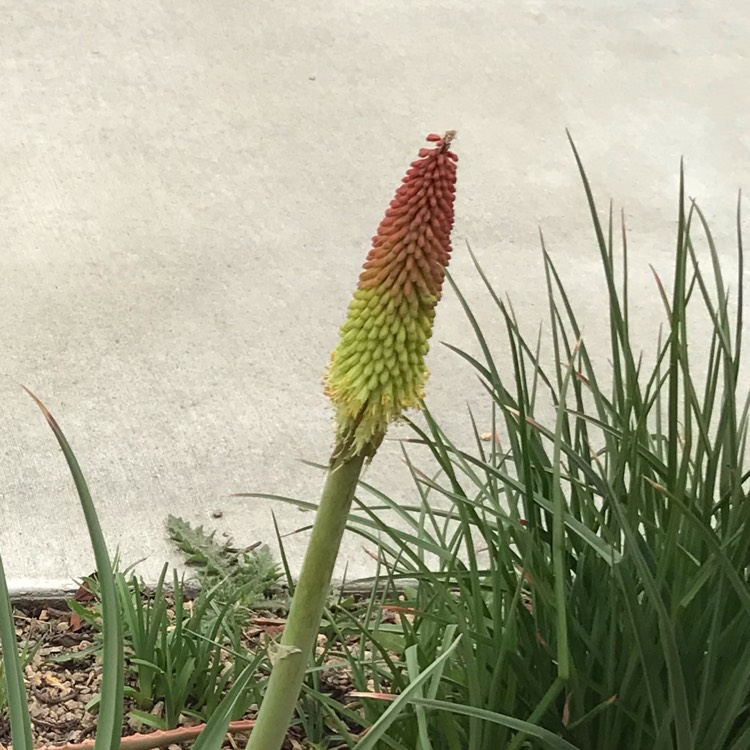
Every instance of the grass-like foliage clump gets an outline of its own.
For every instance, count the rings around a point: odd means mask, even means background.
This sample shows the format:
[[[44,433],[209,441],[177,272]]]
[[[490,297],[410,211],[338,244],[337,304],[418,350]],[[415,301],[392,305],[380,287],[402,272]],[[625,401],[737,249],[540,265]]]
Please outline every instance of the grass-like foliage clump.
[[[145,727],[164,730],[177,728],[187,716],[203,722],[211,717],[241,670],[251,661],[257,668],[266,657],[262,652],[250,654],[242,643],[242,623],[246,621],[248,612],[239,601],[228,601],[222,596],[227,590],[216,587],[202,590],[194,597],[186,593],[183,580],[174,571],[170,579],[166,564],[155,586],[149,588],[130,568],[120,572],[115,561],[113,573],[120,611],[123,622],[124,671],[126,679],[125,695],[134,703],[127,715]],[[84,584],[94,597],[94,602],[85,605],[70,599],[68,605],[75,614],[94,628],[95,640],[92,650],[100,657],[103,624],[98,579],[88,578]],[[257,697],[256,685],[252,683],[238,697],[232,717],[239,719]],[[90,709],[98,708],[98,697],[88,705]]]

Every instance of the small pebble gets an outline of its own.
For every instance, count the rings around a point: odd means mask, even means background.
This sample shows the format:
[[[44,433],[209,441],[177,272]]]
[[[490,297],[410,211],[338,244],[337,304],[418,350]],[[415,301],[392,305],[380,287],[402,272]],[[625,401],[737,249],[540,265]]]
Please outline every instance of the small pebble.
[[[214,510],[211,514],[213,518],[222,518],[223,516],[223,511],[219,510]]]

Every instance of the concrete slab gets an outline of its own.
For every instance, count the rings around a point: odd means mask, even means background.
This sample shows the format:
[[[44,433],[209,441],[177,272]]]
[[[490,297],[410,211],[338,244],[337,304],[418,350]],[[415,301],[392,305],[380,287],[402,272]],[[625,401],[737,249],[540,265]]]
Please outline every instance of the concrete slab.
[[[541,224],[585,317],[590,344],[606,334],[596,252],[564,127],[572,128],[604,207],[611,194],[629,218],[635,293],[642,333],[651,335],[659,308],[647,264],[668,274],[673,250],[678,159],[686,154],[688,181],[730,254],[736,189],[750,182],[750,68],[747,51],[750,6],[639,0],[393,2],[389,0],[352,0],[307,4],[284,0],[256,5],[237,0],[179,3],[3,0],[0,4],[0,139],[3,148],[0,175],[0,306],[4,427],[0,441],[0,545],[14,590],[55,588],[93,569],[82,518],[55,441],[19,383],[36,390],[60,421],[86,470],[110,542],[129,561],[147,557],[140,570],[152,577],[169,555],[162,524],[170,511],[230,533],[244,543],[273,540],[269,502],[230,500],[233,491],[263,490],[316,499],[321,481],[298,458],[325,460],[331,446],[331,417],[319,383],[371,236],[404,170],[429,131],[457,128],[460,162],[453,274],[480,308],[489,308],[463,246],[468,239],[500,291],[510,293],[522,322],[535,328],[545,314],[537,228]],[[482,408],[481,391],[455,356],[437,346],[431,357],[430,403],[447,428],[460,437],[469,431],[463,402]],[[408,479],[392,443],[370,468],[369,480],[408,497]],[[436,339],[468,344],[471,336],[451,294],[439,310]],[[370,560],[351,538],[342,557],[354,576],[368,571]],[[309,516],[280,508],[281,523],[287,531],[309,522]],[[289,537],[289,554],[297,565],[307,537]]]

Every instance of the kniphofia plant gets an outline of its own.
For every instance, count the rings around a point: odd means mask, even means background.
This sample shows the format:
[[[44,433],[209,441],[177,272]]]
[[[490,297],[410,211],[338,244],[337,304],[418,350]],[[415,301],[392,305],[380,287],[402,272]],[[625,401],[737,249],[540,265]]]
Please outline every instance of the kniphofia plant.
[[[336,413],[336,442],[312,533],[280,644],[274,648],[272,673],[247,750],[279,750],[291,720],[318,631],[349,510],[363,464],[374,456],[390,423],[399,418],[406,409],[420,407],[428,374],[425,364],[434,318],[451,252],[457,156],[449,149],[456,132],[450,131],[443,136],[432,134],[426,137],[431,146],[422,148],[404,177],[377,231],[324,380]]]

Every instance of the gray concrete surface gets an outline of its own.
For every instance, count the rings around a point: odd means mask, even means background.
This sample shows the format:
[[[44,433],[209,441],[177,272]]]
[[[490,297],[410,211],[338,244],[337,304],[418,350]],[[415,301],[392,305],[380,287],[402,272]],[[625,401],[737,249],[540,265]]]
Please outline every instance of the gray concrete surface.
[[[534,328],[545,314],[537,230],[540,223],[579,305],[592,347],[606,334],[596,251],[564,127],[572,129],[603,205],[611,197],[628,212],[638,326],[646,341],[660,313],[647,263],[669,276],[674,231],[678,161],[685,154],[689,192],[700,200],[726,253],[730,254],[736,189],[750,186],[750,65],[747,57],[750,5],[677,0],[479,1],[407,2],[352,0],[321,3],[187,0],[181,3],[0,0],[0,318],[1,324],[0,545],[14,590],[56,588],[89,571],[93,565],[79,508],[54,438],[19,383],[36,390],[63,425],[88,476],[111,545],[150,577],[170,555],[162,524],[169,511],[229,532],[243,543],[273,540],[269,502],[230,499],[230,492],[260,490],[316,499],[321,477],[297,459],[325,459],[330,449],[331,416],[319,382],[371,237],[404,171],[428,132],[457,128],[460,162],[453,274],[481,309],[488,306],[464,248],[468,239],[500,291],[510,295],[524,324]],[[434,347],[429,400],[438,416],[459,439],[468,432],[465,401],[481,410],[485,402],[465,367],[448,350]],[[369,480],[408,498],[409,482],[392,443],[369,469]],[[448,294],[439,311],[436,339],[469,345],[470,336],[455,299]],[[349,539],[343,556],[352,576],[368,572],[370,562],[357,539]],[[279,520],[287,532],[309,522],[309,516],[280,507]],[[298,565],[306,535],[288,538],[291,559]]]

